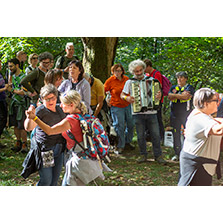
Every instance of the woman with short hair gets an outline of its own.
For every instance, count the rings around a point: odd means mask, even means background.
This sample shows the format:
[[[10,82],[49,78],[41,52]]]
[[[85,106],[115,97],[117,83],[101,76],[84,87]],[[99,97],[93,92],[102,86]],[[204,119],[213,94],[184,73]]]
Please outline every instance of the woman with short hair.
[[[65,145],[65,141],[61,134],[59,133],[53,135],[49,135],[44,132],[37,124],[34,118],[34,121],[28,118],[28,111],[35,111],[35,117],[40,119],[49,125],[52,126],[64,119],[66,115],[58,104],[56,104],[58,93],[57,89],[53,84],[48,84],[41,88],[40,94],[43,104],[36,108],[32,105],[31,105],[26,113],[27,117],[24,124],[26,131],[30,131],[36,128],[36,131],[34,135],[36,141],[40,149],[43,162],[42,161],[41,167],[39,171],[40,179],[36,186],[56,186],[59,178],[62,167],[63,161],[63,153]],[[44,159],[48,156],[49,159]]]
[[[134,147],[130,144],[132,140],[133,136],[134,126],[133,120],[132,118],[131,107],[130,103],[120,98],[120,95],[126,82],[126,81],[130,79],[125,75],[125,71],[122,65],[120,64],[116,64],[111,67],[111,72],[113,75],[105,81],[104,87],[106,93],[111,95],[110,101],[107,101],[108,105],[112,108],[110,109],[114,128],[118,136],[118,140],[117,149],[118,153],[122,153],[125,150],[130,149],[134,149]]]
[[[60,98],[61,102],[61,106],[64,112],[65,113],[69,113],[69,115],[61,121],[54,124],[55,125],[50,125],[41,118],[36,116],[34,107],[30,107],[29,111],[27,111],[27,117],[33,122],[41,128],[47,135],[51,136],[62,133],[63,137],[66,139],[68,152],[67,151],[66,157],[75,157],[76,162],[72,164],[72,167],[70,166],[71,162],[68,163],[68,158],[65,161],[66,170],[62,185],[65,186],[70,185],[75,186],[84,185],[90,182],[98,177],[104,178],[104,176],[98,160],[92,160],[87,157],[82,157],[78,158],[78,154],[82,151],[80,146],[72,139],[68,135],[66,132],[68,129],[76,139],[77,142],[83,146],[83,134],[80,126],[80,122],[75,115],[78,114],[84,115],[87,113],[87,109],[85,105],[81,100],[81,96],[76,90],[71,90],[64,94]],[[77,165],[78,176],[74,174],[77,172],[72,171]]]
[[[25,73],[27,75],[33,71],[33,70],[37,68],[38,60],[38,54],[34,53],[33,53],[29,56],[28,60],[29,66],[26,68]]]
[[[201,88],[195,92],[193,102],[195,108],[188,117],[186,124],[185,134],[185,138],[183,148],[180,154],[180,176],[178,184],[180,186],[212,186],[212,176],[216,173],[220,152],[220,145],[223,134],[223,118],[213,118],[211,115],[217,111],[218,99],[215,91],[208,88]]]

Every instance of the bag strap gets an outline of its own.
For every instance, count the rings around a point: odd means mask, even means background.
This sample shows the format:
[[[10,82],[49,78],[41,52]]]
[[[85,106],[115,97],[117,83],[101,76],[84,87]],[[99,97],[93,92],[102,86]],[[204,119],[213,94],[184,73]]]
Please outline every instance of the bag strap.
[[[63,67],[63,64],[65,60],[64,55],[61,56],[60,69],[64,68]]]
[[[66,133],[70,139],[74,140],[76,143],[74,147],[72,148],[75,148],[77,144],[81,147],[82,150],[83,148],[84,152],[87,151],[76,139],[74,135],[68,130],[67,132],[66,130]]]
[[[155,78],[155,75],[157,71],[156,69],[153,74],[153,78]]]
[[[89,77],[91,78],[91,82],[90,86],[92,87],[94,83],[94,77],[93,76]]]

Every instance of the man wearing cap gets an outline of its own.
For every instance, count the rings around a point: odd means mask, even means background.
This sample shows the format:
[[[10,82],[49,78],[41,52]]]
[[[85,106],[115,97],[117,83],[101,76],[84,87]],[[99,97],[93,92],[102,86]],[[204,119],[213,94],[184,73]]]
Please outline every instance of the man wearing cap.
[[[169,92],[168,97],[168,98],[171,102],[171,112],[170,117],[171,125],[173,128],[174,146],[175,156],[171,160],[175,161],[179,160],[179,155],[182,147],[181,142],[181,126],[182,124],[185,129],[185,124],[188,116],[192,110],[192,106],[193,102],[192,98],[194,94],[195,91],[192,85],[187,84],[188,76],[186,72],[185,71],[181,71],[176,73],[177,83],[177,85],[172,86]]]
[[[79,60],[79,58],[78,57],[74,55],[74,47],[72,42],[70,42],[66,44],[66,48],[65,49],[66,53],[65,57],[64,55],[59,57],[56,62],[55,68],[60,69],[63,73],[63,77],[66,79],[68,79],[68,73],[69,69],[68,65],[71,61],[75,60]]]

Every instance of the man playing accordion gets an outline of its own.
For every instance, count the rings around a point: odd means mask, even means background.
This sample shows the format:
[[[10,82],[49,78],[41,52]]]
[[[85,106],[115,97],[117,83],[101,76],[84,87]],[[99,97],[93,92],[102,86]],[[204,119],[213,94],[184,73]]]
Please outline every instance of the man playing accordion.
[[[154,107],[151,108],[150,106],[144,107],[139,111],[135,107],[136,98],[138,98],[138,96],[134,91],[132,83],[137,80],[140,82],[144,82],[147,78],[144,72],[146,67],[146,65],[142,60],[138,59],[133,61],[129,65],[129,73],[133,74],[133,78],[128,80],[125,84],[122,92],[120,96],[122,99],[132,104],[132,112],[136,127],[137,135],[137,139],[140,150],[140,156],[137,162],[140,163],[147,161],[148,153],[146,147],[146,135],[145,133],[146,127],[148,128],[152,138],[152,145],[154,157],[157,162],[161,164],[166,164],[166,161],[162,157],[162,152],[160,144],[160,137],[159,126],[157,116],[157,110],[155,110],[157,102],[161,100],[162,95],[160,90],[155,93],[155,97],[154,102]],[[151,99],[147,93],[151,91],[146,87],[142,87],[140,90],[139,95],[147,95],[148,98],[136,99],[142,101],[146,100],[150,105]],[[140,104],[144,104],[141,101]],[[138,112],[134,112],[135,109]],[[150,80],[152,79],[154,78],[150,78]],[[145,84],[146,86],[149,84]]]

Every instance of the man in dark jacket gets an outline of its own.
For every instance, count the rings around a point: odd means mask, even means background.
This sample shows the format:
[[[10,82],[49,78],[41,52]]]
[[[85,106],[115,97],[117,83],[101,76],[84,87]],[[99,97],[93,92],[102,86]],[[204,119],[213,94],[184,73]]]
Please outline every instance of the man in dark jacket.
[[[60,69],[63,73],[63,77],[66,79],[68,79],[68,73],[69,69],[68,65],[71,61],[75,60],[79,60],[79,58],[78,57],[74,55],[74,47],[72,42],[70,42],[66,44],[66,49],[65,47],[66,55],[64,56],[59,57],[57,61],[56,62],[55,68]]]
[[[26,90],[32,94],[28,95],[32,97],[32,103],[35,105],[39,97],[40,90],[44,85],[44,81],[45,75],[49,69],[52,59],[53,61],[53,56],[52,54],[48,52],[43,52],[45,53],[40,54],[38,58],[39,60],[39,67],[31,72],[30,74],[26,76],[21,80],[21,84],[25,89]]]

